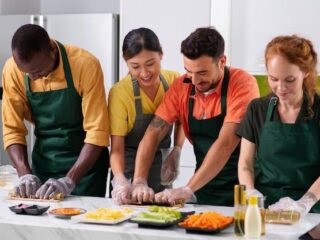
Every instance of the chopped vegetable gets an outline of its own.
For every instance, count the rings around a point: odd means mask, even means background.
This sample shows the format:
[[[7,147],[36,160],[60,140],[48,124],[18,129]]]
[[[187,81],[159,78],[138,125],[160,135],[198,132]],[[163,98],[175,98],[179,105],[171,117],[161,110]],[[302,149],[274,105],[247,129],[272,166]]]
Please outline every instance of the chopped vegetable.
[[[126,208],[122,210],[117,209],[105,208],[99,208],[94,212],[88,212],[85,216],[86,218],[100,220],[117,220],[122,218],[127,214],[129,214],[133,212],[131,209]]]
[[[185,220],[180,223],[179,222],[179,226],[186,227],[190,227],[208,229],[214,229],[223,228],[233,222],[233,217],[228,217],[216,212],[204,212],[204,213],[189,215]]]

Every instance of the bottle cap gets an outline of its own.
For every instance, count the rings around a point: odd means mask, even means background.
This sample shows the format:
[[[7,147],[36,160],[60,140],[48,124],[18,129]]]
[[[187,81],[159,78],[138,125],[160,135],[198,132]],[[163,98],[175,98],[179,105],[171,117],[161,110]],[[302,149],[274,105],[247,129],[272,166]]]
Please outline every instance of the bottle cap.
[[[250,196],[249,201],[249,205],[257,205],[258,203],[258,197],[256,196]]]

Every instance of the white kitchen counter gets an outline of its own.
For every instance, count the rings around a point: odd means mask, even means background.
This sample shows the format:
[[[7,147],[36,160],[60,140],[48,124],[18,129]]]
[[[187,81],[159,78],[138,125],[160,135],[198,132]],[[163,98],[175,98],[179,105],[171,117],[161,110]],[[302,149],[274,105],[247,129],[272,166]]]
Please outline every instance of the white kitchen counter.
[[[115,225],[102,225],[94,224],[76,223],[71,220],[61,219],[56,218],[47,214],[39,216],[17,215],[9,210],[8,206],[19,204],[21,201],[6,200],[6,191],[0,190],[0,239],[10,240],[14,239],[51,240],[60,240],[75,239],[80,240],[84,239],[95,240],[104,240],[108,239],[113,240],[123,239],[156,240],[191,239],[235,239],[233,232],[233,225],[219,233],[212,235],[187,234],[184,229],[174,227],[163,230],[138,228],[138,224],[126,222]],[[281,225],[273,225],[267,224],[266,229],[267,235],[261,239],[298,239],[299,236],[320,222],[320,214],[309,214],[301,219],[299,223],[291,226]],[[114,205],[110,199],[89,197],[69,197],[63,201],[58,203],[49,203],[51,209],[59,207],[76,207],[83,208],[89,211],[94,210],[99,207],[110,207]],[[229,207],[221,207],[194,205],[188,205],[181,211],[190,211],[195,210],[196,212],[212,210],[220,212],[226,215],[233,215],[233,208]],[[25,201],[24,203],[31,204],[48,205],[47,203]],[[246,238],[237,238],[241,240]]]

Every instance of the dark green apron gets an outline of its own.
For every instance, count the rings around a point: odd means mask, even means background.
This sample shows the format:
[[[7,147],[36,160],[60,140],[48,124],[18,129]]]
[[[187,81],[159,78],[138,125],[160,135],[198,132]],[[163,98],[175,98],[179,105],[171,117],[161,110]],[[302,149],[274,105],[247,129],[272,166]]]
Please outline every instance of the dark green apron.
[[[188,119],[190,132],[190,136],[192,141],[196,158],[196,171],[199,169],[209,149],[218,137],[223,124],[226,113],[227,93],[229,78],[229,71],[227,67],[224,70],[224,75],[221,92],[221,114],[210,119],[198,120],[193,117],[193,109],[194,101],[192,97],[189,98],[189,114]],[[237,172],[237,166],[239,154],[239,145],[232,154],[224,167],[217,176],[203,187],[197,191],[195,193],[199,204],[219,205],[226,206],[233,206],[233,191],[234,185],[238,183]],[[195,95],[195,88],[194,85],[191,91],[191,96]]]
[[[31,108],[32,115],[35,125],[35,131],[36,141],[33,149],[32,158],[32,170],[35,175],[39,177],[43,184],[49,178],[56,178],[64,177],[72,167],[77,160],[84,144],[84,140],[86,134],[83,128],[82,99],[74,87],[71,71],[64,46],[58,42],[63,62],[64,72],[67,84],[67,88],[58,90],[43,92],[32,92],[30,86],[30,81],[27,75],[25,75],[26,94]],[[108,151],[106,147],[100,157],[92,168],[87,173],[76,186],[72,193],[73,195],[94,196],[105,197],[108,156]]]
[[[149,124],[154,117],[154,114],[144,114],[142,110],[142,106],[140,92],[140,88],[137,80],[132,78],[132,81],[135,99],[135,104],[136,116],[134,125],[132,129],[129,133],[125,138],[125,174],[126,178],[131,179],[133,178],[134,172],[136,155],[139,143],[142,139]],[[162,152],[159,150],[162,148],[168,149],[171,143],[171,139],[172,127],[165,137],[161,142],[157,150],[149,172],[148,181],[148,185],[156,192],[164,191],[165,187],[160,184],[161,180],[160,176],[162,163]],[[162,75],[160,75],[160,81],[163,86],[165,91],[167,91],[169,87],[166,81]]]
[[[260,145],[257,151],[256,160],[257,164],[256,168],[255,187],[266,196],[266,207],[276,202],[281,198],[287,196],[297,200],[303,196],[320,175],[320,128],[314,120],[310,120],[304,123],[287,124],[276,121],[272,121],[274,111],[278,102],[276,97],[272,97],[269,104],[265,123],[263,126],[260,139]],[[312,212],[320,213],[320,204],[318,203],[312,208]],[[307,104],[306,97],[303,104]]]

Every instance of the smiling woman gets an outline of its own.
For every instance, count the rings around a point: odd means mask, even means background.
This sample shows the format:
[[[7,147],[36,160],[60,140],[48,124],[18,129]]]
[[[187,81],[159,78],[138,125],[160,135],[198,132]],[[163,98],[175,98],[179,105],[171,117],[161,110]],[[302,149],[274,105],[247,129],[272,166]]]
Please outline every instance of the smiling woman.
[[[138,146],[151,120],[165,93],[173,82],[180,74],[176,72],[161,69],[161,62],[163,54],[159,39],[153,31],[147,28],[139,28],[130,31],[125,37],[122,48],[123,57],[126,62],[130,73],[111,88],[109,96],[109,112],[111,131],[111,166],[114,177],[112,181],[113,186],[112,197],[115,202],[120,204],[129,202],[131,187],[130,181],[133,177],[135,166],[135,159]],[[148,182],[140,182],[139,185],[152,193],[161,191],[166,187],[161,184],[161,180],[162,159],[166,159],[166,164],[162,171],[172,173],[170,179],[165,179],[167,184],[173,181],[177,175],[178,162],[180,155],[180,149],[184,140],[184,135],[179,125],[176,125],[175,140],[175,148],[170,152],[169,149],[171,142],[171,128],[157,150],[151,167]]]
[[[246,185],[250,192],[266,194],[266,203],[273,210],[297,210],[303,216],[310,211],[320,213],[320,204],[316,204],[320,197],[319,187],[320,183],[319,172],[320,165],[319,161],[320,155],[319,147],[320,143],[320,99],[316,93],[317,70],[317,55],[310,40],[295,35],[291,36],[278,36],[268,43],[265,53],[265,57],[268,76],[268,83],[272,92],[270,95],[253,101],[249,106],[246,115],[237,133],[242,137],[238,171],[240,183]]]

